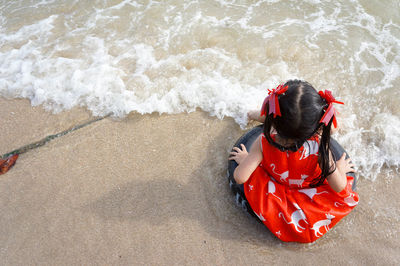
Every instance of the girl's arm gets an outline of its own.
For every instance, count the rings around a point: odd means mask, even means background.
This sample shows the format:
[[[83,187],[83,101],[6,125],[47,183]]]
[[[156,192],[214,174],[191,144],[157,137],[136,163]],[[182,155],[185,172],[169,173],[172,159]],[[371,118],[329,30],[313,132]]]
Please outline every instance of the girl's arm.
[[[249,111],[247,114],[249,120],[254,120],[259,122],[264,123],[265,121],[266,116],[265,115],[261,116],[259,110],[252,110],[254,111]]]
[[[263,157],[262,153],[261,144],[261,135],[254,142],[251,147],[248,154],[245,145],[241,144],[242,149],[235,147],[233,152],[230,152],[231,156],[228,160],[235,160],[238,164],[234,172],[234,178],[237,184],[241,184],[245,183],[251,175],[261,162]]]
[[[336,192],[340,192],[346,187],[347,183],[347,178],[346,173],[351,172],[355,172],[354,166],[355,165],[350,162],[350,158],[345,159],[347,153],[343,153],[342,157],[337,161],[336,162],[336,168],[334,172],[330,175],[327,178],[328,183],[332,189],[336,191]],[[330,159],[333,161],[331,163],[334,163],[333,160],[334,159]],[[332,155],[329,157],[332,158],[332,156]]]

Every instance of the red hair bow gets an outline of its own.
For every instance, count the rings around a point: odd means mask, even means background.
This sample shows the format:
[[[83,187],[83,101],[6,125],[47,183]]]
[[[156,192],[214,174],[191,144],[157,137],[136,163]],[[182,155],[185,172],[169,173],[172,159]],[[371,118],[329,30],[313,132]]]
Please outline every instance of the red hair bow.
[[[265,99],[262,106],[261,112],[261,116],[266,115],[265,110],[265,108],[268,101],[269,107],[269,114],[273,113],[274,114],[274,118],[277,116],[281,116],[280,108],[279,106],[278,95],[280,95],[286,92],[288,88],[288,86],[283,87],[283,85],[278,85],[275,89],[269,90],[268,91],[268,95]]]
[[[328,125],[329,122],[332,118],[333,116],[333,122],[335,129],[337,126],[336,115],[336,111],[334,107],[333,108],[333,103],[344,104],[343,102],[337,101],[336,100],[333,96],[331,91],[327,90],[323,91],[319,91],[319,95],[329,104],[326,110],[325,109],[325,113],[322,117],[320,121],[320,123],[325,123],[323,124]]]

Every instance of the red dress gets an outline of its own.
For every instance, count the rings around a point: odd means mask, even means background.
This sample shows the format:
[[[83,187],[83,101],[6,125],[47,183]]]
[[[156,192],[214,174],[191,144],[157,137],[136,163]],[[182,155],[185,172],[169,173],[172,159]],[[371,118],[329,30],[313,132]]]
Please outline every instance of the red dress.
[[[358,194],[352,190],[353,177],[347,176],[347,184],[344,190],[338,193],[331,189],[326,180],[323,185],[315,188],[310,187],[311,181],[320,175],[321,170],[318,164],[318,154],[319,140],[317,136],[310,138],[297,152],[282,152],[270,144],[262,134],[262,147],[263,157],[262,161],[244,185],[245,195],[252,209],[262,222],[268,227],[270,231],[283,241],[291,241],[308,243],[316,240],[328,231],[355,207],[358,203]]]

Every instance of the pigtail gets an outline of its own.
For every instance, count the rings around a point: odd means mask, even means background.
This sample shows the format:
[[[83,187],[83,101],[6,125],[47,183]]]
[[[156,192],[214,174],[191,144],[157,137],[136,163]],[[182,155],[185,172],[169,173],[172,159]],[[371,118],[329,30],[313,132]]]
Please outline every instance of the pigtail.
[[[273,122],[273,118],[272,115],[268,115],[269,110],[268,106],[270,105],[266,104],[264,105],[262,112],[263,110],[266,115],[266,116],[263,128],[263,132],[266,139],[269,143],[273,143],[274,142],[271,137],[271,130]]]
[[[310,187],[317,187],[323,184],[326,178],[336,170],[336,166],[335,163],[331,164],[331,163],[336,161],[335,155],[330,151],[331,128],[333,122],[332,118],[327,125],[321,124],[322,132],[320,140],[319,151],[318,161],[321,171],[321,173],[319,177],[315,179],[311,182]]]

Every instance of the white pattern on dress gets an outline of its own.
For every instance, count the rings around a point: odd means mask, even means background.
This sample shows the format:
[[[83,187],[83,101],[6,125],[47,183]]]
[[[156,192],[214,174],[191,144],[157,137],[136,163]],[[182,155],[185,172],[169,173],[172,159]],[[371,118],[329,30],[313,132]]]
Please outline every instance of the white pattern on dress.
[[[303,151],[301,157],[300,156],[299,160],[305,159],[309,156],[312,155],[316,155],[318,154],[319,144],[317,141],[311,140],[307,140],[303,145]]]
[[[317,188],[309,188],[305,189],[299,189],[298,191],[305,194],[309,197],[310,197],[311,200],[313,200],[313,198],[316,194],[317,195],[325,193],[329,193],[326,191],[322,191],[318,193],[317,192]]]
[[[273,181],[270,180],[268,183],[268,193],[267,191],[266,195],[270,194],[276,197],[282,202],[281,198],[277,196],[274,194],[276,190],[276,188],[273,182]]]
[[[302,187],[302,185],[304,181],[308,176],[309,175],[301,175],[301,179],[288,179],[289,183],[289,185],[298,185],[298,187]]]
[[[350,196],[345,198],[344,201],[348,206],[353,207],[351,206],[356,206],[358,203],[358,201],[355,201],[353,197],[356,195],[353,193],[351,193]]]
[[[295,203],[293,203],[297,210],[292,213],[291,216],[291,221],[289,222],[286,220],[282,212],[279,212],[278,216],[283,218],[286,223],[289,224],[293,224],[295,228],[295,230],[301,233],[304,231],[301,231],[297,228],[305,229],[304,227],[300,226],[299,222],[302,220],[306,223],[308,224],[306,217],[304,213],[300,207]]]
[[[318,237],[323,235],[323,233],[319,232],[320,228],[323,227],[327,230],[326,231],[330,230],[329,225],[330,224],[332,219],[336,217],[330,214],[326,214],[327,219],[318,221],[315,223],[314,223],[312,228],[311,229],[315,231],[315,236]]]
[[[354,198],[355,194],[354,193],[350,193],[350,196],[349,196],[345,198],[344,197],[344,201],[348,206],[352,207],[357,205],[358,203],[358,201],[355,201]],[[334,204],[337,208],[340,205],[344,205],[338,202],[335,202]]]
[[[280,176],[280,181],[282,182],[286,182],[286,180],[289,175],[289,171],[286,171],[281,174],[280,174],[276,172],[275,173],[275,168],[276,168],[275,164],[271,163],[273,164],[270,164],[271,169],[272,167],[272,172],[277,175]]]
[[[266,221],[266,219],[262,216],[261,212],[260,214],[258,214],[254,212],[256,215],[262,222]]]
[[[345,205],[339,202],[335,202],[334,205],[336,207],[338,207],[343,205]]]

